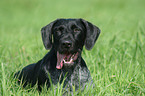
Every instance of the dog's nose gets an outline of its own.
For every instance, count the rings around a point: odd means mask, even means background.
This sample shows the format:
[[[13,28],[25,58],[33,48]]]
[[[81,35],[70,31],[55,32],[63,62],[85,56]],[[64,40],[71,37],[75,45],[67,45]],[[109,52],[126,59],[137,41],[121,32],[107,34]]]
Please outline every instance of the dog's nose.
[[[62,43],[62,47],[65,48],[70,48],[72,46],[72,42],[70,41],[63,41]]]

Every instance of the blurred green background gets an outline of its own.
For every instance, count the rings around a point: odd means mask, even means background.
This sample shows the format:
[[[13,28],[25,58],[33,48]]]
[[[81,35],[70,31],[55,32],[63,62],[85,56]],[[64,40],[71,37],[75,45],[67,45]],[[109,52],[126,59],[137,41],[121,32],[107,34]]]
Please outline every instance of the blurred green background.
[[[30,39],[34,40],[35,37],[40,38],[40,29],[47,24],[54,20],[58,18],[83,18],[89,21],[98,26],[101,30],[102,31],[100,40],[105,40],[105,43],[108,43],[109,39],[113,37],[111,36],[118,35],[118,40],[124,40],[123,38],[129,40],[132,38],[132,34],[136,33],[138,29],[138,25],[140,26],[144,24],[145,18],[145,11],[144,13],[145,5],[144,7],[145,1],[143,0],[107,0],[103,1],[97,0],[72,0],[70,1],[64,0],[15,0],[1,0],[0,7],[0,37],[1,45],[5,46],[5,45],[10,47],[15,44],[19,40],[24,40],[29,43]],[[3,44],[2,42],[9,43],[13,45]],[[36,41],[33,41],[33,45],[34,43]],[[38,42],[40,41],[39,39]]]
[[[103,1],[97,0],[73,0],[69,1],[65,0],[52,0],[54,1],[48,0],[2,0],[0,4],[0,31],[1,39],[4,40],[5,36],[9,35],[13,35],[11,37],[12,39],[14,34],[15,38],[20,35],[21,36],[25,38],[23,39],[28,38],[24,35],[33,33],[37,35],[40,35],[39,29],[40,31],[41,27],[58,18],[83,18],[93,23],[98,26],[99,26],[102,31],[102,37],[107,37],[103,35],[112,36],[118,33],[119,35],[128,37],[126,38],[131,38],[129,31],[133,32],[130,34],[134,34],[138,24],[142,24],[145,20],[145,11],[144,13],[145,5],[144,7],[145,1],[143,0],[107,0]]]
[[[91,51],[87,51],[84,49],[83,53],[83,57],[87,63],[94,81],[96,85],[96,89],[92,93],[100,95],[145,95],[145,83],[144,79],[145,71],[144,72],[145,64],[145,10],[145,0],[1,0],[0,3],[0,78],[1,94],[5,96],[9,96],[15,94],[20,95],[24,94],[29,96],[31,92],[30,93],[24,92],[18,87],[12,87],[16,84],[13,81],[11,74],[19,70],[30,63],[36,62],[44,56],[47,52],[43,46],[40,32],[41,28],[54,20],[58,18],[82,18],[92,23],[97,26],[101,29],[101,33],[99,38],[95,46]]]

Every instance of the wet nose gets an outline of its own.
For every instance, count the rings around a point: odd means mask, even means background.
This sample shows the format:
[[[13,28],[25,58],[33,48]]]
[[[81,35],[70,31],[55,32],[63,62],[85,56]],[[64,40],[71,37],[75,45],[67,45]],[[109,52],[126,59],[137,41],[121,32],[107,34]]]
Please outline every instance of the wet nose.
[[[63,49],[64,48],[68,48],[72,47],[72,42],[70,41],[63,41],[62,44]]]

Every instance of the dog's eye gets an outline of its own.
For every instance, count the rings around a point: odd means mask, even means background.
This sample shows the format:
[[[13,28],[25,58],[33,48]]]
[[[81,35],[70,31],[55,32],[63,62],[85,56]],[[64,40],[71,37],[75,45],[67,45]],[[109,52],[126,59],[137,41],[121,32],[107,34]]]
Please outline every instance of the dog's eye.
[[[65,29],[62,27],[60,27],[56,29],[56,32],[60,32],[59,33],[63,31]]]
[[[75,28],[74,31],[75,32],[79,32],[82,31],[78,28]]]
[[[56,30],[57,33],[62,32],[60,30]]]
[[[55,32],[58,36],[59,35],[61,34],[61,30],[57,29],[56,28]]]

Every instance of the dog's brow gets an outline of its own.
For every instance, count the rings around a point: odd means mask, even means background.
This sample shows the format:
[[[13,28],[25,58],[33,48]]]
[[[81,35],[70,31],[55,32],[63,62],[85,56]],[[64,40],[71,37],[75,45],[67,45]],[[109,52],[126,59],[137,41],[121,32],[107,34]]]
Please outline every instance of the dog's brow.
[[[70,25],[69,28],[72,29],[77,28],[82,29],[82,27],[77,25],[77,24],[74,23]]]
[[[65,26],[63,25],[59,25],[61,26],[56,26],[55,29],[65,28]]]

